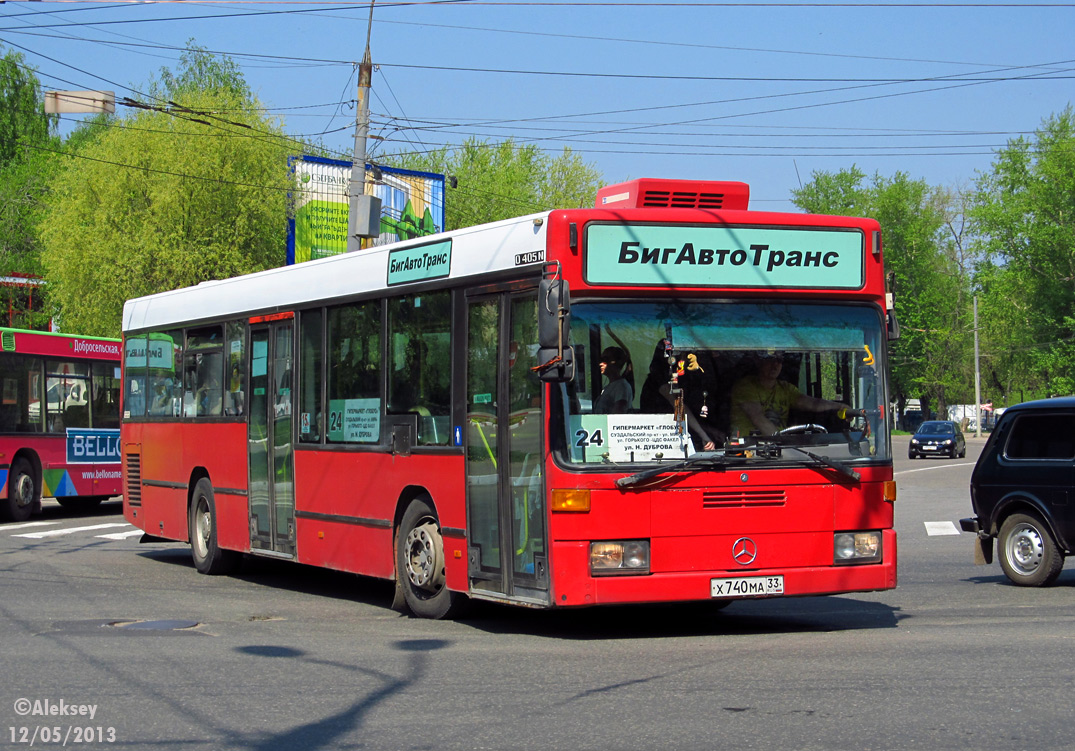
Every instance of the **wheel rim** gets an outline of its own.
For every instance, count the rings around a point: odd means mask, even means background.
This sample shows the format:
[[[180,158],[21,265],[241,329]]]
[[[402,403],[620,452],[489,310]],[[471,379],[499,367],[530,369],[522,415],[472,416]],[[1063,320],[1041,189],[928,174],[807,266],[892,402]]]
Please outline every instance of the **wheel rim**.
[[[199,557],[206,557],[212,533],[212,518],[209,511],[208,506],[204,499],[199,499],[196,509],[195,516],[195,528],[193,538],[193,543]]]
[[[18,507],[22,508],[28,506],[33,502],[35,494],[33,479],[28,474],[22,474],[16,480],[14,498]]]
[[[1037,571],[1041,564],[1044,556],[1044,545],[1039,531],[1030,524],[1019,524],[1007,538],[1005,549],[1007,561],[1016,572],[1023,575],[1030,575]]]
[[[427,592],[435,593],[442,587],[444,579],[443,564],[440,553],[439,534],[435,523],[428,520],[415,526],[407,536],[405,544],[405,566],[408,579],[416,587]]]

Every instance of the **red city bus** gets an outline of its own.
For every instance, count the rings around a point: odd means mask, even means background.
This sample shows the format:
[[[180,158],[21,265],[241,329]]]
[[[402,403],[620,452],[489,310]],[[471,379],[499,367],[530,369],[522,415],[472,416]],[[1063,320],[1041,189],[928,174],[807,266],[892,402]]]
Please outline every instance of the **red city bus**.
[[[706,600],[719,607],[735,599],[882,590],[896,586],[895,492],[887,418],[886,343],[896,328],[886,305],[879,224],[869,219],[749,211],[743,183],[643,180],[602,189],[594,209],[556,210],[131,300],[124,307],[125,359],[122,440],[125,517],[153,539],[189,541],[199,572],[226,572],[242,552],[396,580],[396,606],[428,618],[450,616],[467,597],[544,608]]]
[[[119,446],[120,408],[120,340],[0,328],[0,381],[3,395],[0,404],[0,521],[23,521],[40,508],[42,496],[53,497],[63,506],[89,508],[121,492],[121,471]]]

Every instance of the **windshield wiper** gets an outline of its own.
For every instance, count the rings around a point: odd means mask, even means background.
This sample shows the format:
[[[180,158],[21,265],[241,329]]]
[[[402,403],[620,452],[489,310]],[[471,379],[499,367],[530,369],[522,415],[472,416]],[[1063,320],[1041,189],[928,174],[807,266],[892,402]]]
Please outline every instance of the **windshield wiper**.
[[[712,462],[718,465],[723,465],[728,463],[732,460],[724,454],[713,451],[707,452],[698,452],[685,460],[674,463],[651,468],[626,477],[619,478],[615,482],[617,487],[624,488],[632,486],[646,480],[664,473],[677,471],[703,462]]]
[[[842,462],[825,457],[795,446],[789,445],[782,445],[781,449],[789,449],[800,452],[815,461],[857,481],[860,479],[860,474]]]

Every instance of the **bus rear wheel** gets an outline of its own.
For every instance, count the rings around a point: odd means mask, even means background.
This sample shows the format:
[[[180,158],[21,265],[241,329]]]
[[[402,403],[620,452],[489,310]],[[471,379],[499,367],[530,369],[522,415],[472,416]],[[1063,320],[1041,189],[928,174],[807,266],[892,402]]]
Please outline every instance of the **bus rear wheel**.
[[[7,498],[0,502],[0,520],[19,522],[27,520],[30,516],[39,499],[39,493],[32,468],[29,462],[23,458],[18,458],[10,466]]]
[[[238,553],[221,549],[218,544],[217,529],[217,519],[213,489],[208,478],[200,478],[196,484],[189,511],[189,534],[195,567],[201,573],[210,575],[225,574],[234,569],[239,557]]]
[[[448,618],[459,614],[466,600],[464,595],[450,591],[446,585],[444,548],[439,523],[431,502],[428,498],[416,498],[410,502],[402,518],[396,537],[396,564],[398,585],[402,590],[405,604],[415,616],[436,619]]]

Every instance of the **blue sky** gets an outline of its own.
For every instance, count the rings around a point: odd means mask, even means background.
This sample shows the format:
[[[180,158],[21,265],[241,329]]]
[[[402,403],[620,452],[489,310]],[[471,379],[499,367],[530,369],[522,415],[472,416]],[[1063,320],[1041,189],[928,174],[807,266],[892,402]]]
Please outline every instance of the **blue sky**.
[[[740,180],[750,184],[753,208],[791,211],[790,192],[817,170],[834,171],[855,165],[868,174],[902,172],[946,188],[970,184],[1009,139],[1031,132],[1075,99],[1075,3],[676,3],[462,2],[381,3],[374,5],[371,46],[375,66],[370,104],[372,119],[371,157],[456,143],[471,135],[495,141],[509,137],[558,152],[568,145],[611,182],[640,177]],[[353,149],[355,66],[365,47],[370,4],[258,2],[73,3],[45,1],[0,4],[0,45],[22,51],[48,89],[114,89],[120,97],[139,91],[162,66],[174,67],[186,41],[233,56],[262,102],[294,134],[323,134],[324,144],[345,157]]]

